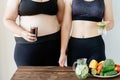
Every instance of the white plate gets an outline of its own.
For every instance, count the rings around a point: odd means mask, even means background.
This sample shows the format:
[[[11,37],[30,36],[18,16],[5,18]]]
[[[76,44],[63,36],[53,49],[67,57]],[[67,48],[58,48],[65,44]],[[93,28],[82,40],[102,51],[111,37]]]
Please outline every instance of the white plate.
[[[111,78],[116,77],[120,75],[120,72],[115,75],[109,76],[103,76],[97,75],[93,75],[94,77],[103,78]]]

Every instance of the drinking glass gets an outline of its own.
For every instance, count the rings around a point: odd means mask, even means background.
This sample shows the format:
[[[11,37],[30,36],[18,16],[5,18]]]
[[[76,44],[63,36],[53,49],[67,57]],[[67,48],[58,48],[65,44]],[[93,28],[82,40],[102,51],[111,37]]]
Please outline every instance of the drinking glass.
[[[101,22],[97,23],[98,30],[98,34],[102,35],[106,35],[107,34],[106,27],[105,23],[104,22]]]
[[[30,31],[33,35],[34,33],[36,37],[35,41],[37,41],[38,29],[38,27],[32,27],[34,26],[30,27]]]

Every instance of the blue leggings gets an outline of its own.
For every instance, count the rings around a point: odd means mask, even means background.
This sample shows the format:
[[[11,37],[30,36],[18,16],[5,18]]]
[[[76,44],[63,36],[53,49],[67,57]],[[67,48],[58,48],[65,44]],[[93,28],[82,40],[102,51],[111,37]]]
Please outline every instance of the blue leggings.
[[[105,52],[105,45],[101,35],[99,36],[88,38],[77,38],[71,37],[69,41],[68,50],[67,52],[68,60],[67,59],[68,66],[72,66],[75,61],[80,58],[87,58],[87,64],[89,64],[92,59],[94,59],[98,61],[98,62],[102,60],[105,60],[106,59]]]
[[[19,37],[15,37],[16,43],[14,55],[14,58],[17,66],[59,66],[58,62],[60,54],[60,30],[59,32],[44,36],[40,37],[38,37],[36,42],[31,43],[24,40],[23,38]]]

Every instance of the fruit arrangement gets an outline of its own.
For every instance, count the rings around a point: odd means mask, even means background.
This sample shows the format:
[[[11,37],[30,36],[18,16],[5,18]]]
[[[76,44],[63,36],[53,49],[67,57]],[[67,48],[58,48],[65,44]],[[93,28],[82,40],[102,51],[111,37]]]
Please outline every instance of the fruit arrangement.
[[[103,61],[101,61],[99,62],[93,59],[94,60],[91,60],[89,65],[90,73],[93,75],[108,76],[110,76],[115,75],[119,73],[120,73],[120,65],[113,63],[115,62],[111,59],[107,59]]]

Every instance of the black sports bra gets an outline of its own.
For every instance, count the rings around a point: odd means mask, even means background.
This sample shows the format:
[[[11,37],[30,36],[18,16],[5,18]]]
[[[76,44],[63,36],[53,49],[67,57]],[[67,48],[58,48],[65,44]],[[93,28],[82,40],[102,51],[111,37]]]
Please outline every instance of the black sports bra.
[[[73,0],[72,3],[72,20],[85,20],[98,22],[103,20],[102,19],[104,15],[104,0],[96,0],[89,2],[88,2],[84,0]]]
[[[57,0],[50,0],[46,2],[37,2],[30,0],[21,0],[18,11],[18,14],[21,16],[31,15],[42,14],[55,15],[57,14],[58,10]]]

